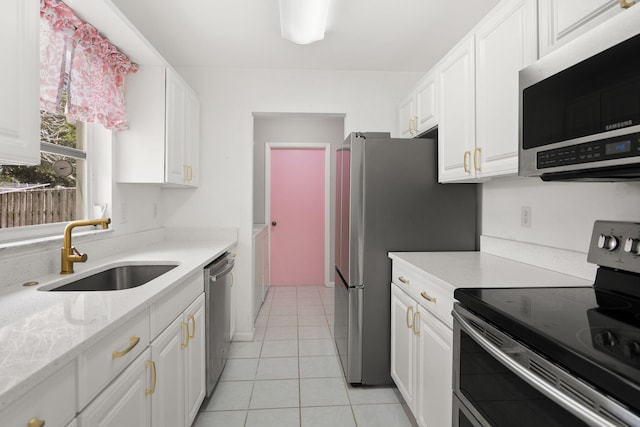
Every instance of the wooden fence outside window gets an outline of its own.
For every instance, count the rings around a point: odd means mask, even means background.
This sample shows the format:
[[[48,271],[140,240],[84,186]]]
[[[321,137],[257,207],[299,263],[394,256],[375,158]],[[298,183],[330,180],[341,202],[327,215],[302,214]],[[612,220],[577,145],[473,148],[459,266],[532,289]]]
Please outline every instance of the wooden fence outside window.
[[[0,193],[0,228],[6,228],[31,225],[71,221],[76,219],[76,188],[62,188],[60,189],[38,189]]]

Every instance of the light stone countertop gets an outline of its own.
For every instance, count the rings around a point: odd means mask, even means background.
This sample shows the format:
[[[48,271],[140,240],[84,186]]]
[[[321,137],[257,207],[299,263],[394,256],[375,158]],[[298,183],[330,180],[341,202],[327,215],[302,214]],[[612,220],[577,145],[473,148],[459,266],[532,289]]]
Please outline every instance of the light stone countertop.
[[[389,257],[393,260],[413,266],[432,278],[448,287],[452,293],[455,288],[526,287],[591,286],[594,282],[580,278],[524,263],[481,252],[390,252]]]
[[[186,278],[201,273],[203,267],[218,256],[231,249],[237,243],[236,236],[223,235],[209,239],[190,239],[173,236],[159,243],[136,250],[83,264],[77,262],[74,266],[76,273],[70,276],[55,274],[35,278],[41,285],[31,287],[16,285],[0,289],[0,411],[87,349],[184,282]],[[179,266],[140,287],[119,291],[85,292],[44,292],[37,289],[57,281],[65,283],[104,269],[107,264],[140,261],[150,263],[175,263]]]

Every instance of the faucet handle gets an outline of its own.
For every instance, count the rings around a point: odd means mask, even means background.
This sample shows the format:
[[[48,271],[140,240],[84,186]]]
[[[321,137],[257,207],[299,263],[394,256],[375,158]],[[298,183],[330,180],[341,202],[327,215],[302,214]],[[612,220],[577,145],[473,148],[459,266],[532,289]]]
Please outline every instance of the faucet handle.
[[[85,254],[80,253],[75,247],[72,247],[71,249],[74,254],[78,256],[78,259],[74,262],[86,262],[88,258],[88,256],[85,252]]]

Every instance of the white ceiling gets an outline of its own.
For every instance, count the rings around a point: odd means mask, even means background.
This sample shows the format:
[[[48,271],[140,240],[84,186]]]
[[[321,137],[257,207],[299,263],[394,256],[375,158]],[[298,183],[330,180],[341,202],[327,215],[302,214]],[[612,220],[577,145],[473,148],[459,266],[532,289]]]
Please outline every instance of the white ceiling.
[[[255,68],[323,69],[328,70],[426,71],[485,15],[500,0],[332,0],[329,19],[329,28],[323,41],[301,46],[280,38],[278,0],[112,0],[118,7],[169,62],[176,67]]]

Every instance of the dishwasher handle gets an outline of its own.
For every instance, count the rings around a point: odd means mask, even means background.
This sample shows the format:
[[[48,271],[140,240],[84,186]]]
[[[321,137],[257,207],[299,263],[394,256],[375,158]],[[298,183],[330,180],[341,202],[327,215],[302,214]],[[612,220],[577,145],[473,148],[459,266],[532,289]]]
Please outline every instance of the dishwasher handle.
[[[210,281],[213,282],[217,281],[220,278],[230,273],[230,272],[234,267],[234,262],[232,259],[228,259],[226,265],[223,269],[217,271],[213,269],[210,270]]]

